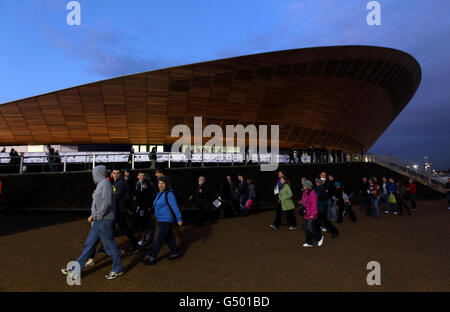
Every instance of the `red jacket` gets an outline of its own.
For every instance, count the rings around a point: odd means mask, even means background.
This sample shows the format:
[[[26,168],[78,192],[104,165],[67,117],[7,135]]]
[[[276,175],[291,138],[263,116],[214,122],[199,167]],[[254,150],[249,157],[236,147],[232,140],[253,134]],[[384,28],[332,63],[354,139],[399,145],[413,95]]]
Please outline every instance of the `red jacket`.
[[[409,189],[409,193],[412,194],[416,194],[416,184],[414,183],[409,183],[407,187]]]

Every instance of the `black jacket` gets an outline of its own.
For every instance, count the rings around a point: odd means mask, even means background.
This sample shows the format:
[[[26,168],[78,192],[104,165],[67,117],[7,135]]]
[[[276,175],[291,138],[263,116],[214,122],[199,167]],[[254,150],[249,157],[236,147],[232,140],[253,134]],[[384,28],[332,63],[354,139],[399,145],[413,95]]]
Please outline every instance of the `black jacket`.
[[[197,186],[193,195],[194,200],[198,206],[199,203],[200,204],[204,204],[209,202],[210,200],[210,191],[209,187],[206,182],[205,183],[197,185]]]
[[[332,199],[333,196],[337,196],[336,195],[335,181],[331,181],[327,179],[324,184],[324,187],[327,192],[328,196],[328,199]]]
[[[227,200],[231,200],[234,190],[234,184],[231,180],[231,183],[227,182],[229,181],[227,180],[222,183],[222,184],[219,191],[219,195],[222,199]]]
[[[137,180],[134,186],[132,191],[132,195],[136,197],[136,204],[137,206],[147,208],[152,206],[153,198],[153,190],[151,182],[148,180],[143,180],[142,184],[139,180]]]
[[[361,183],[360,187],[360,191],[361,195],[365,197],[365,196],[369,196],[370,195],[367,191],[369,190],[369,182],[364,182],[366,183]]]
[[[113,185],[114,192],[116,199],[116,209],[121,213],[123,213],[127,211],[129,207],[130,193],[129,187],[127,182],[122,178],[124,177],[121,177],[111,185]]]

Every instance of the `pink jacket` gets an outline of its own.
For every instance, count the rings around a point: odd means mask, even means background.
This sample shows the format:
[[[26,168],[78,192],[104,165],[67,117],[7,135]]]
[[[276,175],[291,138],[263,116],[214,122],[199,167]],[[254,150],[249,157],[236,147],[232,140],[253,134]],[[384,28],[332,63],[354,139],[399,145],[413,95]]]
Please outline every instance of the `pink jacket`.
[[[314,190],[311,190],[310,194],[308,196],[308,192],[306,191],[303,192],[302,201],[301,199],[302,204],[306,207],[306,214],[304,215],[304,219],[313,219],[317,219],[318,211],[318,200],[317,195]]]

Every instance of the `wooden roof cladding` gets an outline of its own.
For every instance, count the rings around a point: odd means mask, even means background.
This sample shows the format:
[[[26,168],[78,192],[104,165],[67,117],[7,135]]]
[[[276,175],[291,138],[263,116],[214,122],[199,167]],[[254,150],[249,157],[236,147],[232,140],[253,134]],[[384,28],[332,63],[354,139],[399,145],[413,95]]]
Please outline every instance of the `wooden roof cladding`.
[[[176,138],[170,138],[171,127],[183,123],[193,127],[193,116],[202,116],[204,125],[214,123],[224,127],[228,124],[280,124],[280,147],[319,145],[328,147],[359,151],[364,146],[368,149],[384,131],[412,98],[421,80],[421,68],[412,56],[400,51],[386,48],[365,46],[343,46],[299,49],[265,53],[168,68],[96,82],[0,105],[0,145],[33,144],[148,144],[171,144]]]

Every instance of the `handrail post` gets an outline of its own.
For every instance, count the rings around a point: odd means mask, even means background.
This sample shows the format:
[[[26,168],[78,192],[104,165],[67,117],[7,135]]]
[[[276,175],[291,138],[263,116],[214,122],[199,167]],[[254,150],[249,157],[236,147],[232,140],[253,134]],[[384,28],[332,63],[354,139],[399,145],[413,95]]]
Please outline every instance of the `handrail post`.
[[[231,165],[234,166],[234,153],[235,152],[231,153]]]
[[[132,170],[136,169],[135,168],[135,155],[133,152],[132,157]]]
[[[63,168],[63,172],[66,172],[67,160],[67,155],[65,155],[64,158]]]
[[[202,152],[201,157],[202,155],[201,162],[201,166],[204,167],[204,150],[202,147]]]
[[[92,158],[93,170],[95,168],[96,158],[95,152],[93,155],[92,153]]]
[[[20,157],[20,161],[19,174],[23,174],[23,167],[24,157],[22,154]]]
[[[168,156],[168,168],[171,168],[171,154],[169,151]]]

